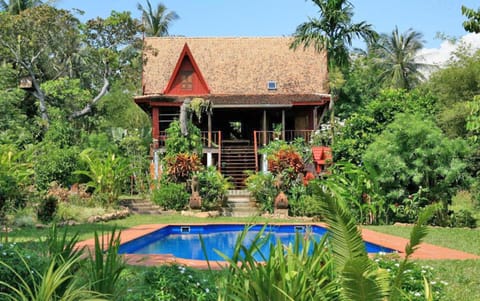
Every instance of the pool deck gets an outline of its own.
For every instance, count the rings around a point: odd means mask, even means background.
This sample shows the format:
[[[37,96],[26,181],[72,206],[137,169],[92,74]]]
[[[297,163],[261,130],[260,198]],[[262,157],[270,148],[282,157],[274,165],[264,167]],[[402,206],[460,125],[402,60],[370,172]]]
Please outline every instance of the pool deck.
[[[425,243],[422,243],[411,257],[412,259],[447,260],[457,260],[480,259],[480,256],[456,250]],[[125,258],[128,264],[135,265],[152,266],[169,263],[174,263],[197,268],[208,268],[207,262],[202,260],[193,260],[177,258],[172,255],[150,255],[124,254]],[[363,240],[392,249],[397,250],[400,257],[404,254],[405,245],[410,241],[404,238],[381,233],[366,229],[362,229]],[[169,225],[171,224],[147,224],[133,227],[121,231],[121,243],[125,243]],[[93,238],[78,243],[78,247],[86,247],[93,250],[94,242]],[[269,223],[272,225],[292,224],[305,225],[317,225],[323,227],[327,225],[320,223]],[[226,262],[210,262],[211,268],[220,268]],[[211,225],[211,223],[190,223],[187,225]],[[240,223],[230,223],[234,225]],[[178,226],[183,224],[174,224]]]

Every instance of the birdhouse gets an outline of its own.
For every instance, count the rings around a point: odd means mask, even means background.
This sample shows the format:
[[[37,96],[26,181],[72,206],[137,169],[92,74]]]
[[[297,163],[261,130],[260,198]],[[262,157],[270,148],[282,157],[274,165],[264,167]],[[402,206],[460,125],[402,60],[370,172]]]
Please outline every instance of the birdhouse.
[[[33,88],[33,84],[32,77],[30,76],[26,76],[20,79],[20,81],[19,88],[23,89],[28,90]]]

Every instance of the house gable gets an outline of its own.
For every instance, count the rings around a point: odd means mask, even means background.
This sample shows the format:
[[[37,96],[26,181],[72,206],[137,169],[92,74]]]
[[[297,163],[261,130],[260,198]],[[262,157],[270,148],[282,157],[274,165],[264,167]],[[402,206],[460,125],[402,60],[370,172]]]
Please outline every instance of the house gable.
[[[211,93],[208,86],[186,42],[185,44],[176,65],[168,83],[164,91],[164,95],[203,95]]]

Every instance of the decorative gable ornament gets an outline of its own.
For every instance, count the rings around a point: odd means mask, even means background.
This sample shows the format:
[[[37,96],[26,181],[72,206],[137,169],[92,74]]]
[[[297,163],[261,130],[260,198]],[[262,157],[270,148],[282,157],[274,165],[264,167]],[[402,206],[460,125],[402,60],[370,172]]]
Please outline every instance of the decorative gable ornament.
[[[210,90],[194,58],[186,42],[185,44],[168,83],[164,91],[164,95],[206,95],[210,93]]]

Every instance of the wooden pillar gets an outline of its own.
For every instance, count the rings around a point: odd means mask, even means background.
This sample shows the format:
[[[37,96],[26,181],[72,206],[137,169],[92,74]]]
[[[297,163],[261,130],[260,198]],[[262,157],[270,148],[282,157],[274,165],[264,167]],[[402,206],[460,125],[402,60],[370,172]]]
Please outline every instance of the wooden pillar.
[[[208,142],[207,144],[209,148],[212,146],[212,122],[211,115],[212,114],[208,113]]]
[[[263,132],[263,145],[265,146],[267,143],[267,115],[266,110],[263,110],[262,130]]]
[[[159,123],[159,111],[160,113],[159,107],[153,107],[152,110],[152,136],[153,140],[154,148],[158,148],[158,143],[160,134]]]
[[[285,109],[282,109],[282,140],[286,141],[285,140],[285,132],[286,128],[285,115]]]
[[[315,106],[313,110],[313,128],[312,128],[315,132],[318,128],[316,127],[318,127],[317,122],[318,124],[318,106]]]

